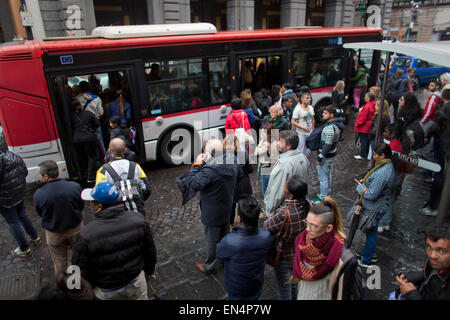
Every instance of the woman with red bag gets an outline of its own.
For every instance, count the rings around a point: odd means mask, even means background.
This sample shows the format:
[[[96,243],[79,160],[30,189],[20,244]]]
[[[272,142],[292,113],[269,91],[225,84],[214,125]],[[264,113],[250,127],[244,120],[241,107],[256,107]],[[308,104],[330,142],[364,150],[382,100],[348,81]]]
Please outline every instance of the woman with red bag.
[[[365,104],[359,112],[355,122],[354,131],[358,134],[361,145],[360,155],[355,155],[354,158],[359,160],[367,158],[369,149],[369,135],[372,123],[373,118],[375,114],[375,110],[376,98],[375,94],[369,91],[365,95]]]

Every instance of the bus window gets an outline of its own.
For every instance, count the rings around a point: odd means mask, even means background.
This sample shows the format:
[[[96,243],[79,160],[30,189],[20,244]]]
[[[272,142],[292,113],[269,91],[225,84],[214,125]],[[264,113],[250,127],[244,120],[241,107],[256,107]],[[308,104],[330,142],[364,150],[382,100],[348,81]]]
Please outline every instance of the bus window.
[[[308,72],[306,85],[308,85],[312,89],[316,88],[334,86],[338,80],[342,80],[342,76],[341,69],[342,69],[341,62],[341,58],[336,59],[314,60],[310,60],[308,63]]]
[[[297,52],[293,54],[293,70],[295,82],[295,86],[298,87],[302,87],[300,86],[307,84],[303,81],[305,81],[306,69],[306,63],[307,53],[305,52]]]
[[[209,80],[211,100],[211,104],[229,103],[230,99],[230,94],[229,71],[229,65],[228,58],[225,57],[221,58],[213,58],[209,59]]]
[[[152,116],[177,112],[205,106],[204,89],[202,84],[203,78],[200,58],[190,59],[168,60],[159,62],[160,68],[160,80],[147,80],[147,86],[149,97],[150,113]],[[145,65],[151,67],[156,62],[150,62]]]

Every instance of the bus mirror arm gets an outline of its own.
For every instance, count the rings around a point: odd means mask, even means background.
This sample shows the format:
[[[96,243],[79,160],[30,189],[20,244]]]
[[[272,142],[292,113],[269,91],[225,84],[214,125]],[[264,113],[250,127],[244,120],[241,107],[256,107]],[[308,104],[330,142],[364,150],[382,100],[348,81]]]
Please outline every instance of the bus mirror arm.
[[[222,114],[226,114],[227,113],[227,109],[226,105],[222,105],[220,108],[221,115]]]

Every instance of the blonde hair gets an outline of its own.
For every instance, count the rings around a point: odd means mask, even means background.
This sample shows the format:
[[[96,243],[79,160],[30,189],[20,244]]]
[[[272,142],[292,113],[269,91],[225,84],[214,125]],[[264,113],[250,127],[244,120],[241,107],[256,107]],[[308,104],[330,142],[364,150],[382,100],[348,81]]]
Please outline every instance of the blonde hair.
[[[384,105],[382,113],[384,116],[389,115],[389,104],[387,100],[384,100]],[[376,104],[375,108],[379,110],[380,106],[380,101],[379,99],[376,103]],[[377,114],[379,112],[378,110]]]
[[[328,224],[332,224],[334,228],[336,233],[340,236],[345,239],[345,234],[343,226],[342,217],[339,207],[336,201],[330,197],[324,197],[322,204],[312,205],[309,211],[314,214],[319,216],[323,215],[322,222]],[[333,213],[332,217],[327,213]]]
[[[369,91],[371,91],[375,94],[376,98],[380,98],[381,89],[380,88],[376,86],[373,86],[369,88]]]
[[[340,81],[337,81],[335,85],[335,89],[338,91],[342,91],[341,92],[344,90],[345,86],[345,82],[342,80],[338,80]]]
[[[235,135],[231,134],[231,135],[226,136],[224,140],[223,141],[223,148],[225,152],[229,152],[235,154],[233,155],[237,155],[239,148],[239,140]]]

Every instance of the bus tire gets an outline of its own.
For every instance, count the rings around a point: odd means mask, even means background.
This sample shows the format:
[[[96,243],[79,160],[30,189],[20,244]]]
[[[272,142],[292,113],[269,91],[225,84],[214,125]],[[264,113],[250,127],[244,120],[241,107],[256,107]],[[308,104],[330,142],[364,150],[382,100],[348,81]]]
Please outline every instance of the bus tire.
[[[192,163],[193,145],[193,138],[192,131],[183,127],[182,127],[171,130],[164,135],[160,143],[159,149],[161,158],[168,164],[175,166],[183,164],[188,164]]]

